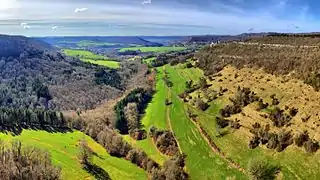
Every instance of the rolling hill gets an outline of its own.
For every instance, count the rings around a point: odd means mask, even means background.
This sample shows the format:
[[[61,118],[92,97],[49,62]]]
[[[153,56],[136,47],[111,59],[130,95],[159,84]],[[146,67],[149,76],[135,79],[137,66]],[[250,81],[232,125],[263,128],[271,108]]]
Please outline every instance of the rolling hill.
[[[148,46],[162,46],[162,44],[161,43],[153,42],[148,41],[140,37],[132,36],[105,36],[99,37],[91,36],[93,37],[85,36],[81,36],[77,37],[40,37],[34,38],[48,43],[52,45],[67,48],[73,48],[78,47],[80,41],[81,42],[87,42],[87,46],[88,45],[93,46],[117,46],[115,47],[129,46],[133,44],[135,45]],[[86,45],[83,43],[79,45],[81,46]]]
[[[1,56],[0,67],[0,78],[1,82],[0,89],[0,106],[19,108],[44,108],[64,110],[67,109],[83,109],[92,108],[103,100],[118,96],[121,90],[121,79],[118,73],[106,68],[104,69],[93,65],[85,64],[75,58],[65,56],[59,52],[52,46],[40,41],[24,37],[14,36],[0,36],[0,43],[6,45],[0,51]],[[108,81],[98,84],[96,80],[100,78],[98,72],[106,74],[111,73]]]

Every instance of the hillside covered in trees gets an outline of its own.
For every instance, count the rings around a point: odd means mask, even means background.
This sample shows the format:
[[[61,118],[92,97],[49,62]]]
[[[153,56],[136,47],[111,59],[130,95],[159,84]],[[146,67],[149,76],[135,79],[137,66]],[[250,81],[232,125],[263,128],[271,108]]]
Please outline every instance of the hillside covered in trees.
[[[137,65],[133,62],[121,66],[123,67],[118,71],[102,67],[84,63],[75,58],[65,56],[50,45],[39,41],[23,37],[0,36],[0,44],[2,44],[7,48],[2,48],[0,52],[0,106],[4,107],[21,108],[41,108],[59,110],[91,109],[106,99],[114,98],[120,95],[127,85],[131,77],[141,72],[146,72],[146,67]]]

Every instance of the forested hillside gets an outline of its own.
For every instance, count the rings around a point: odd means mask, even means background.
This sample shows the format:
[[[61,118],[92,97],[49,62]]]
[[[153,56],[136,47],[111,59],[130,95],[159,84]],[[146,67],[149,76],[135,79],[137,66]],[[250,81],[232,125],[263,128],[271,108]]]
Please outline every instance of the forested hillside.
[[[81,62],[76,58],[68,57],[59,52],[54,48],[47,44],[42,42],[22,37],[0,36],[0,43],[4,44],[6,48],[1,48],[0,73],[0,106],[19,108],[39,108],[65,110],[87,109],[93,108],[102,101],[119,96],[121,92],[127,84],[128,80],[140,71],[146,72],[140,68],[144,68],[143,66],[131,65],[135,62],[131,62],[118,71],[86,63]]]

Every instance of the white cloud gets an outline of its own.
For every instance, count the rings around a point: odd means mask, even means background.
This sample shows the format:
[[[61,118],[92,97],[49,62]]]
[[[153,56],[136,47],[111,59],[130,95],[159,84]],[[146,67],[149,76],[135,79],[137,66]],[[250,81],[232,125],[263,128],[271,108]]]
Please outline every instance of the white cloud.
[[[25,26],[29,23],[22,22],[20,25],[23,26]]]
[[[76,8],[74,11],[75,13],[87,11],[89,9],[87,8]]]
[[[30,29],[32,27],[27,24],[29,23],[23,22],[19,24],[21,25],[20,26],[24,29]]]
[[[55,30],[56,30],[61,27],[58,26],[54,26],[50,29]]]
[[[11,9],[19,7],[19,4],[17,0],[0,0],[0,10],[1,10]]]
[[[145,0],[141,3],[144,5],[148,4],[152,4],[152,0]]]
[[[26,29],[30,29],[32,27],[28,25],[24,25],[23,28]]]

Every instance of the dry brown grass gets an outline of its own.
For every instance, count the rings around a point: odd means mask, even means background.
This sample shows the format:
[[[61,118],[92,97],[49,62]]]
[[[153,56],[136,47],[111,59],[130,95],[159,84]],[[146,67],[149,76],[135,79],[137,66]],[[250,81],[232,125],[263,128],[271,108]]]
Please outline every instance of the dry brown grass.
[[[222,76],[218,78],[224,80],[221,82],[217,79],[211,82],[214,86],[210,87],[218,90],[220,87],[229,89],[223,95],[225,102],[223,103],[227,103],[229,97],[233,97],[237,90],[237,86],[243,87],[247,87],[256,93],[261,98],[263,98],[264,102],[271,104],[271,95],[276,94],[276,97],[280,100],[279,108],[284,109],[286,105],[290,108],[294,107],[299,110],[298,114],[293,118],[292,123],[289,127],[279,128],[272,127],[272,131],[291,130],[295,133],[302,132],[307,129],[311,137],[319,141],[320,139],[320,116],[319,112],[320,106],[320,92],[315,91],[312,87],[305,84],[301,81],[292,79],[290,80],[286,77],[278,77],[266,73],[262,70],[253,69],[249,68],[245,68],[238,70],[230,66],[228,66],[221,71]],[[257,104],[251,104],[243,109],[243,113],[232,116],[232,119],[239,119],[244,127],[251,128],[253,123],[258,122],[262,124],[272,124],[270,119],[267,119],[260,116],[263,112],[256,111]],[[306,116],[311,116],[307,122],[302,122],[302,118],[308,117]],[[236,73],[238,77],[235,78]]]
[[[206,75],[214,74],[218,72],[228,65],[231,65],[239,69],[244,67],[263,68],[268,73],[278,75],[289,75],[293,78],[300,79],[312,85],[317,89],[320,89],[320,79],[315,75],[320,73],[320,46],[318,46],[320,38],[296,37],[264,37],[262,38],[255,38],[243,43],[243,42],[222,43],[212,47],[207,47],[197,53],[198,65],[200,68],[204,70]],[[318,42],[318,44],[314,43]]]

